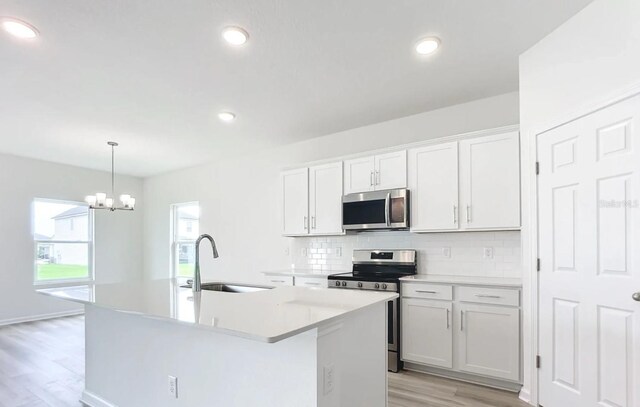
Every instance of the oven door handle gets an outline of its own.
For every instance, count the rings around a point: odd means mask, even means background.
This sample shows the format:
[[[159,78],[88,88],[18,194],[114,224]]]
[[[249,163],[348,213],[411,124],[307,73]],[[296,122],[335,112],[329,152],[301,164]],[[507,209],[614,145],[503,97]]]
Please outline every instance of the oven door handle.
[[[387,193],[385,199],[385,217],[386,225],[388,226],[392,225],[391,224],[390,207],[391,193]]]

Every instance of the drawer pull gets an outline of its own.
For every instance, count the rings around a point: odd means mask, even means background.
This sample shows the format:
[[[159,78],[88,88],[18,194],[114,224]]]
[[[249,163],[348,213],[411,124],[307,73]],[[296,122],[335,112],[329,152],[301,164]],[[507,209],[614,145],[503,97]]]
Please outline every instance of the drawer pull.
[[[483,298],[487,298],[498,299],[503,297],[495,295],[494,295],[476,294],[476,297]]]
[[[308,285],[319,286],[320,284],[321,283],[311,282],[306,282],[303,284]]]
[[[285,281],[283,280],[270,280],[271,282],[278,283],[285,283]]]
[[[420,293],[437,294],[437,291],[423,290],[416,290],[416,292]]]

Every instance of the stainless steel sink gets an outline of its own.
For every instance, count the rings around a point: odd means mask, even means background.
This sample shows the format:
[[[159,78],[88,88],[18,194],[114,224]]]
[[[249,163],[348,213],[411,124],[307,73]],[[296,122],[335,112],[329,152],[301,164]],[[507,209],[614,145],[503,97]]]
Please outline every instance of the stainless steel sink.
[[[234,293],[245,293],[261,291],[270,289],[275,288],[270,286],[251,285],[228,283],[213,282],[209,283],[201,283],[201,290],[212,291],[216,291]],[[191,288],[191,283],[183,287]]]

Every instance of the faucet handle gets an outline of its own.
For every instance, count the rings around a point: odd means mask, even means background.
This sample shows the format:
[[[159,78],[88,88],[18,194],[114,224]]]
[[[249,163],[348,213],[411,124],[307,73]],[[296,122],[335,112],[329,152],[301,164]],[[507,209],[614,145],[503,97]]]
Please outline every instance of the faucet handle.
[[[193,279],[188,279],[186,282],[187,285],[192,286],[193,284]]]

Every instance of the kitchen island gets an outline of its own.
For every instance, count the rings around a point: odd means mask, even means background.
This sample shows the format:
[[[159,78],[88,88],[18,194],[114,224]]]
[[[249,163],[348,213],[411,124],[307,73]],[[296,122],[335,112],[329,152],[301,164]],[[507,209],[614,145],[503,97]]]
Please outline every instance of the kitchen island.
[[[39,293],[85,304],[86,344],[86,383],[81,402],[94,407],[178,406],[182,407],[219,406],[327,407],[331,406],[368,407],[386,406],[386,369],[387,357],[386,319],[387,301],[397,297],[396,293],[365,292],[297,287],[281,287],[244,292],[204,291],[195,293],[171,279],[153,281],[42,289]]]

